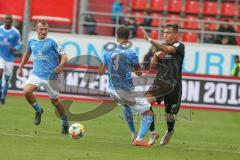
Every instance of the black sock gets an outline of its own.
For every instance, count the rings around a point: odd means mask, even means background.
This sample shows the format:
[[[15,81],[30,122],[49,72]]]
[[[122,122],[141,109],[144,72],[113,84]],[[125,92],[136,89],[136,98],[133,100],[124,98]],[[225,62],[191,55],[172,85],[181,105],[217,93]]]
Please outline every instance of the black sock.
[[[155,131],[155,125],[154,120],[155,122],[154,113],[153,116],[153,120],[149,129],[151,131]],[[153,113],[152,107],[150,109]]]
[[[174,119],[170,121],[167,121],[168,132],[172,132],[173,128],[174,130],[175,120]]]

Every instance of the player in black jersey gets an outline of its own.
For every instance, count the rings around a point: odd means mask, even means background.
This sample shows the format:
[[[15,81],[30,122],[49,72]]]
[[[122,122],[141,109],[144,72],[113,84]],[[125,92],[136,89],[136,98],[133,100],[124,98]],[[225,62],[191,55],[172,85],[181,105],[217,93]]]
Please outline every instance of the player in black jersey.
[[[161,140],[160,145],[166,145],[169,141],[174,132],[174,128],[175,120],[173,115],[178,113],[181,101],[182,85],[182,66],[184,57],[185,47],[183,43],[177,41],[178,28],[178,24],[168,24],[164,26],[163,34],[163,38],[164,42],[160,43],[156,41],[151,39],[143,28],[142,29],[145,39],[151,43],[158,50],[154,55],[151,61],[150,69],[157,69],[158,72],[154,81],[150,88],[147,92],[146,95],[151,98],[151,102],[152,104],[156,102],[161,103],[162,100],[164,100],[166,116],[167,126],[168,128]],[[171,89],[167,94],[163,94],[169,89]]]

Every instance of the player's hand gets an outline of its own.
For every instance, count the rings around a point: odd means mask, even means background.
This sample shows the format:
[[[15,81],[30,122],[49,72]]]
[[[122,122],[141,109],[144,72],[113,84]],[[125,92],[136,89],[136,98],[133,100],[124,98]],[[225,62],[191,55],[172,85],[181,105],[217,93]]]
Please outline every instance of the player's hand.
[[[21,67],[19,67],[17,71],[17,75],[20,77],[23,77],[23,71]]]
[[[156,51],[156,47],[152,46],[151,51],[153,53],[157,52]]]
[[[140,27],[140,28],[142,31],[144,39],[148,40],[149,38],[149,36],[146,31],[143,27]]]
[[[63,67],[59,66],[55,68],[54,71],[55,73],[60,74],[62,73],[63,69]]]
[[[167,54],[161,51],[159,51],[154,54],[161,59],[165,59],[164,58],[166,55]]]

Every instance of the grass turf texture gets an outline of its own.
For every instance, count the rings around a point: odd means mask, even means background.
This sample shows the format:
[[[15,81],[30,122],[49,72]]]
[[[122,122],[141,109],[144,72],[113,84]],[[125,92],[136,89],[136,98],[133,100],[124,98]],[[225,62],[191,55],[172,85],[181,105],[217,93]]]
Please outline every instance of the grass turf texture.
[[[136,147],[132,145],[128,128],[126,123],[122,118],[122,111],[120,107],[101,117],[89,121],[81,122],[85,127],[86,131],[86,135],[82,139],[76,140],[72,139],[67,135],[60,135],[60,123],[54,113],[54,108],[47,99],[39,99],[39,103],[43,106],[44,112],[41,125],[37,126],[33,125],[33,119],[35,114],[33,110],[27,103],[23,97],[7,97],[6,105],[0,105],[0,159],[5,160],[60,160],[124,160],[157,160],[161,159],[168,160],[189,160],[193,159],[204,160],[224,160],[228,159],[235,160],[239,160],[240,154],[240,113],[236,113],[215,111],[204,111],[194,110],[184,109],[180,110],[178,120],[176,123],[175,133],[172,138],[169,145],[162,147],[159,146],[159,141],[152,148],[146,148]],[[166,125],[162,118],[163,108],[155,108],[156,119],[156,127],[162,137],[166,127]],[[72,112],[82,112],[96,107],[98,103],[75,102],[72,107]],[[136,126],[139,126],[140,117],[135,117]]]

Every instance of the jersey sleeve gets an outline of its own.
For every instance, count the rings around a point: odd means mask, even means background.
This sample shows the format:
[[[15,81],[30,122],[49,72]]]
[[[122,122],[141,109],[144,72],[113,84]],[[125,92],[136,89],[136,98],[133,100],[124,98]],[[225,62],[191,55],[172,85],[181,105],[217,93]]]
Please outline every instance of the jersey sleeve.
[[[19,32],[16,32],[16,38],[14,47],[16,50],[20,50],[22,46],[20,34]]]
[[[28,40],[27,45],[27,52],[32,53],[31,44],[31,40]]]
[[[54,50],[60,55],[66,54],[65,53],[61,45],[58,41],[54,40],[54,44],[53,47],[54,45]]]
[[[178,42],[177,42],[173,44],[174,49],[175,47],[176,53],[180,54],[179,53],[181,54],[182,52],[183,54],[185,47],[182,43]]]
[[[129,54],[129,60],[132,65],[138,64],[139,63],[137,54],[135,53],[137,52],[131,51]]]

